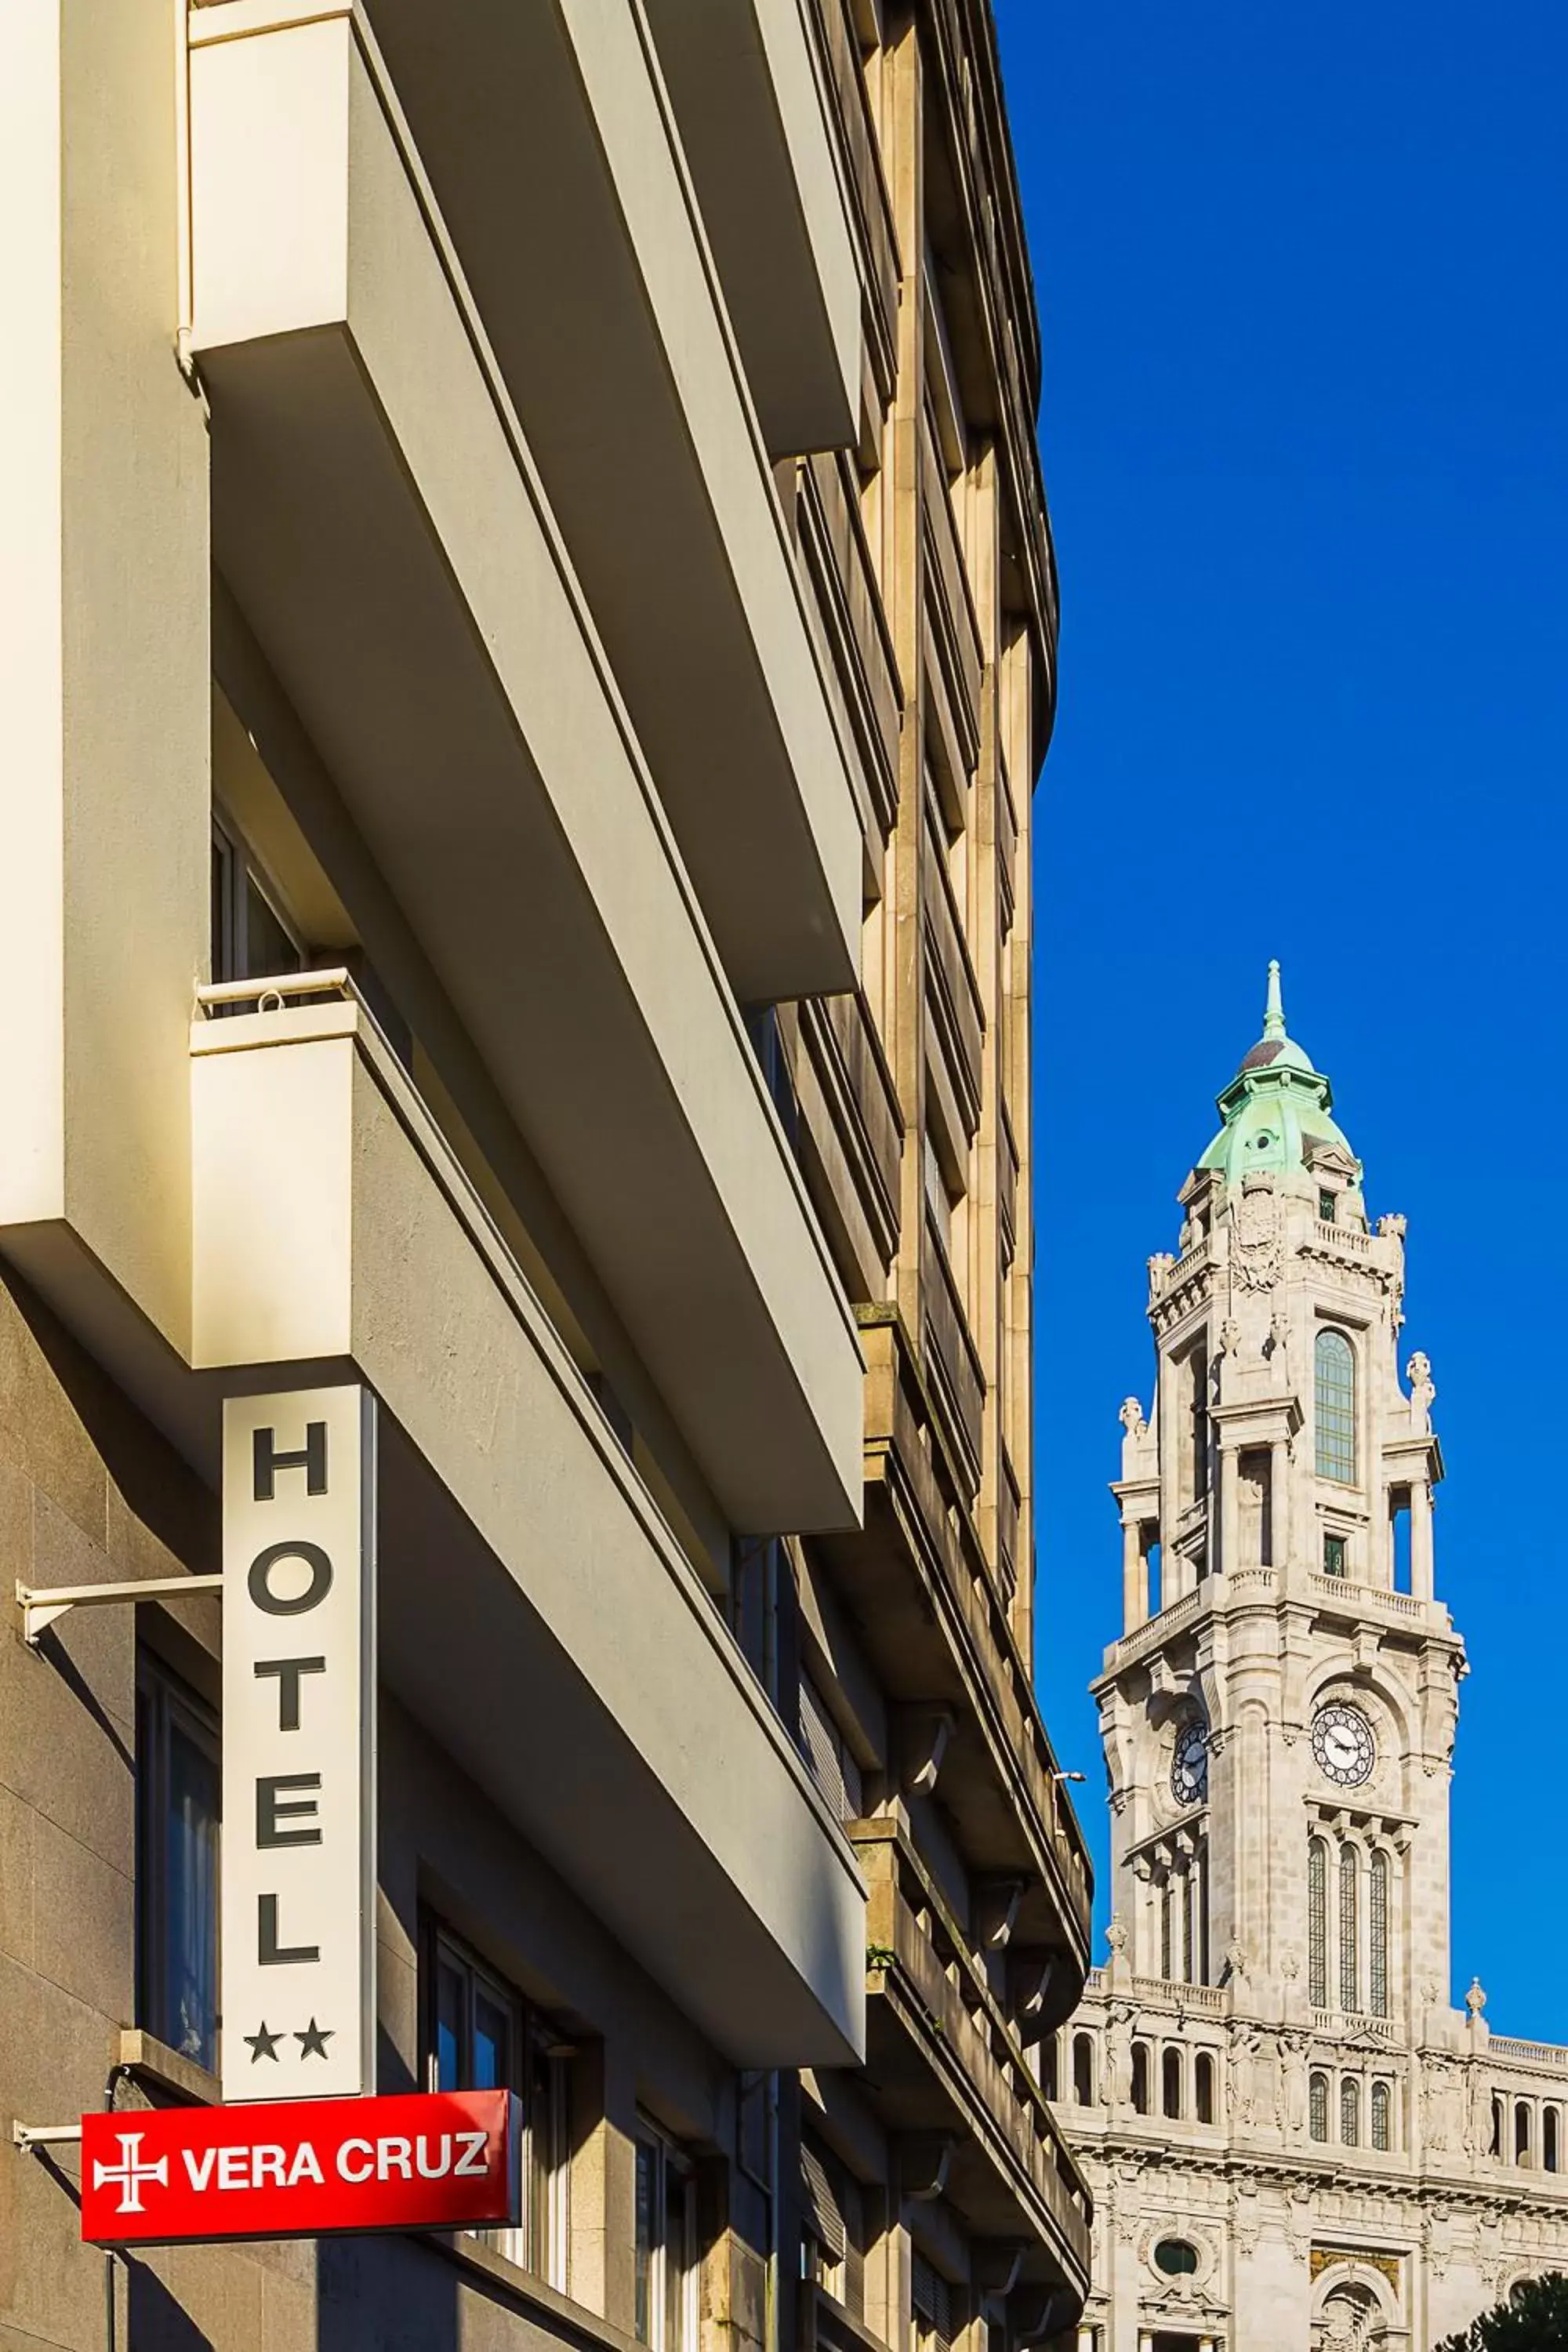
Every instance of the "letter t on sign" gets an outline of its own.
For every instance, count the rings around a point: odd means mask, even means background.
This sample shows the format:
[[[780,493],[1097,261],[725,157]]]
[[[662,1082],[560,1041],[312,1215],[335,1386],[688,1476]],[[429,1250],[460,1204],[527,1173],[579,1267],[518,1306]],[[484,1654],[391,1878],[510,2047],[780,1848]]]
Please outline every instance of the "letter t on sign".
[[[376,1432],[374,1398],[360,1386],[226,1401],[224,1448],[224,1654],[222,1937],[223,2093],[225,2101],[370,2095],[374,2090],[375,1626]]]

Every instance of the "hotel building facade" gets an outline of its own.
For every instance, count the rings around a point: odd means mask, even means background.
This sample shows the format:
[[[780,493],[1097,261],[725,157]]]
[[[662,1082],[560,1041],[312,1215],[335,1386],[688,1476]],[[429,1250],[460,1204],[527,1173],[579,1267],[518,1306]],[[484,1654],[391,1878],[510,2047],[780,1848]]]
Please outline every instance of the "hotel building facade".
[[[986,0],[16,0],[2,37],[0,179],[9,320],[0,370],[0,2346],[587,2346],[668,2352],[1023,2348],[1075,2325],[1089,2282],[1089,2202],[1030,2054],[1077,2002],[1088,1961],[1089,1868],[1031,1688],[1029,803],[1054,710],[1056,581],[1035,441],[1038,331]],[[509,2086],[521,2107],[524,2197],[513,2225],[486,2233],[215,2244],[106,2257],[78,2241],[73,2116],[321,2089],[361,2035],[366,2090]],[[265,1417],[279,1475],[316,1492],[318,1432],[359,1431],[365,1583],[356,1744],[235,1804],[238,1705],[225,1550],[247,1418]],[[321,1949],[288,1892],[251,1897],[257,1853],[337,1838],[339,1779],[365,1851],[357,2019],[265,1990]],[[255,1661],[285,1731],[310,1717],[320,1659]]]

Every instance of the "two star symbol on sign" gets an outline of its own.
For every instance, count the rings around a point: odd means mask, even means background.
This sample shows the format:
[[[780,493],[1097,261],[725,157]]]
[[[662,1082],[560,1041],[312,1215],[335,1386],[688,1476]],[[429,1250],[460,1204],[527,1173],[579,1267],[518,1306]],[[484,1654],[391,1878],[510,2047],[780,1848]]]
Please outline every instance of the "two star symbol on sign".
[[[240,2037],[251,2049],[253,2064],[264,2057],[279,2063],[276,2044],[286,2036],[286,2030],[268,2031],[263,2020],[257,2033]],[[294,2032],[293,2036],[300,2044],[301,2060],[313,2054],[325,2060],[327,2056],[326,2043],[333,2036],[334,2029],[321,2029],[312,2014],[307,2029]]]

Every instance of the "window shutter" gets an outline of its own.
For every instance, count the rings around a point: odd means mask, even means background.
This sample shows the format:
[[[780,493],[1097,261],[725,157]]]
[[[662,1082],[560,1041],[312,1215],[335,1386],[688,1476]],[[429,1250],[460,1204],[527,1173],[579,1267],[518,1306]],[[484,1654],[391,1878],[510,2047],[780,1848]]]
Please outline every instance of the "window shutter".
[[[948,2284],[927,2260],[917,2252],[913,2255],[911,2272],[911,2298],[915,2313],[925,2320],[943,2352],[951,2346],[952,2328],[951,2296]]]
[[[803,2142],[801,2148],[801,2164],[803,2198],[807,2225],[836,2262],[843,2262],[847,2253],[847,2237],[843,2212],[824,2163],[814,2150]]]
[[[800,1681],[799,1715],[802,1742],[811,1773],[838,1819],[849,1818],[845,1780],[840,1759],[839,1736],[815,1685],[803,1675]]]

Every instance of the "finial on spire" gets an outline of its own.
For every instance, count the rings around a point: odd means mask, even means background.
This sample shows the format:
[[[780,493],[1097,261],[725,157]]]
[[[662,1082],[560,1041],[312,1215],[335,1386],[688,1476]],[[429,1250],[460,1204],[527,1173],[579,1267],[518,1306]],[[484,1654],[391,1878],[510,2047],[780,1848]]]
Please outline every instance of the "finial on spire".
[[[1268,963],[1266,1010],[1263,1035],[1267,1039],[1283,1039],[1287,1034],[1283,1011],[1279,962],[1272,959]]]

